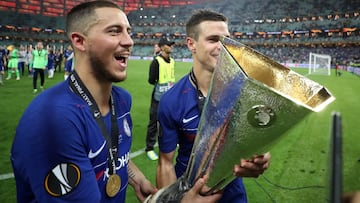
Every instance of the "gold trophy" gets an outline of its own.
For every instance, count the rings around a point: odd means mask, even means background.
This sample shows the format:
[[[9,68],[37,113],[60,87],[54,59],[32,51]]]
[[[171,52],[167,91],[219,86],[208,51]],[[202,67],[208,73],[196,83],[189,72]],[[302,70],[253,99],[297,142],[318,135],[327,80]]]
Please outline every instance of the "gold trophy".
[[[240,159],[247,159],[254,155],[263,153],[269,150],[273,144],[285,135],[287,131],[312,112],[320,111],[335,99],[325,87],[295,72],[251,48],[229,38],[224,37],[221,41],[222,48],[213,76],[209,92],[203,109],[197,134],[186,172],[177,182],[163,189],[150,199],[149,202],[158,202],[180,201],[183,194],[193,186],[197,179],[206,173],[210,175],[207,184],[210,189],[205,194],[211,194],[223,189],[227,184],[235,178],[232,173],[233,165],[239,163]]]

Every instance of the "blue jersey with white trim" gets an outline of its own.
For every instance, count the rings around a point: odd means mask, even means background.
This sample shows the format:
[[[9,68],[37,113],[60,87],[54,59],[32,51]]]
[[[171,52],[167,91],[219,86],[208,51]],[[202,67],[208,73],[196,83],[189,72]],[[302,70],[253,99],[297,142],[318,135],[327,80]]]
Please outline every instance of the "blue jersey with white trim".
[[[4,62],[6,55],[6,50],[4,48],[0,48],[0,71],[4,71],[5,70],[4,66]]]
[[[73,51],[71,50],[65,50],[64,55],[65,61],[65,65],[64,70],[68,72],[71,72],[72,70],[72,65],[74,58]]]
[[[161,128],[158,140],[159,144],[159,150],[163,153],[169,153],[175,151],[178,143],[179,147],[175,165],[175,171],[178,178],[183,175],[186,170],[190,156],[200,120],[200,112],[198,104],[198,96],[197,91],[190,81],[189,73],[181,79],[169,90],[163,95],[159,103],[158,112],[158,118]],[[247,203],[246,191],[241,178],[236,178],[225,187],[222,197],[219,202],[228,203]]]
[[[187,75],[185,76],[174,85],[175,89],[171,88],[163,95],[165,97],[160,100],[158,110],[158,118],[161,130],[158,138],[160,152],[168,153],[176,150],[177,144],[179,144],[178,154],[176,159],[175,170],[178,177],[182,175],[186,169],[187,165],[195,138],[200,117],[200,114],[197,103],[197,95],[196,90],[191,83]]]
[[[69,88],[68,81],[64,81],[37,96],[25,111],[18,125],[11,153],[11,159],[16,180],[18,202],[125,202],[126,189],[128,184],[128,174],[127,170],[129,159],[129,155],[132,138],[132,122],[130,114],[131,102],[131,97],[128,92],[118,87],[113,87],[112,93],[114,100],[119,130],[118,138],[118,158],[116,162],[116,173],[121,177],[121,186],[120,191],[115,197],[110,198],[106,195],[105,188],[109,175],[107,143],[92,113],[87,104]],[[107,113],[103,118],[108,131],[111,136],[111,113]]]

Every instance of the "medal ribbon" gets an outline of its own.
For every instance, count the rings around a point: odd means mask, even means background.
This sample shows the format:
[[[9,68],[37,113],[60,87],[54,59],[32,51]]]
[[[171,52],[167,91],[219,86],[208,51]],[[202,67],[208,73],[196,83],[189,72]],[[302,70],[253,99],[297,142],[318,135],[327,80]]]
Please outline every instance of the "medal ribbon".
[[[103,135],[105,139],[108,150],[109,160],[108,167],[109,165],[109,175],[116,173],[116,161],[118,158],[118,137],[119,131],[117,123],[114,101],[111,94],[110,97],[109,103],[111,107],[111,137],[107,130],[103,119],[101,113],[95,100],[89,91],[83,83],[76,72],[77,71],[73,71],[70,75],[69,85],[71,89],[87,103],[89,107],[93,114],[93,116],[101,130]]]

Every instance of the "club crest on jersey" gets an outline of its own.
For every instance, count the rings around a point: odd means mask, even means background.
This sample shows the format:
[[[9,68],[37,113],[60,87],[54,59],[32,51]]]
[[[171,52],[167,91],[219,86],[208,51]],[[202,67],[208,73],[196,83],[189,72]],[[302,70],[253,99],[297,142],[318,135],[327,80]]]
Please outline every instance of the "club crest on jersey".
[[[77,165],[70,163],[61,163],[56,166],[50,171],[49,172],[45,178],[44,185],[45,189],[47,192],[49,194],[56,197],[59,197],[67,194],[74,190],[78,185],[79,184],[81,175],[79,167]]]

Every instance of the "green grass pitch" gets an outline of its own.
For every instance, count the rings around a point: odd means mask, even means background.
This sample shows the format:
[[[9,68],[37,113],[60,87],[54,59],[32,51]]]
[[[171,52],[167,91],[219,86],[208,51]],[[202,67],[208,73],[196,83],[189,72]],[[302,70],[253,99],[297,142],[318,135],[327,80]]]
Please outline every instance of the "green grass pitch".
[[[280,203],[287,202],[327,202],[328,189],[329,157],[331,113],[335,111],[341,112],[343,124],[343,192],[360,190],[360,144],[359,140],[360,132],[360,108],[359,104],[360,98],[360,78],[350,73],[344,72],[341,77],[329,76],[310,75],[306,77],[318,82],[328,88],[337,99],[321,112],[311,114],[293,128],[271,148],[272,159],[270,168],[259,179],[243,178],[247,189],[249,202],[253,203],[276,202]],[[21,115],[27,106],[36,95],[32,95],[32,79],[24,75],[20,81],[10,80],[0,87],[0,177],[12,173],[9,157],[10,150],[16,126]],[[133,124],[133,139],[132,152],[142,150],[145,146],[145,138],[152,87],[147,81],[149,61],[135,60],[129,62],[127,81],[117,84],[126,89],[132,94],[133,100],[132,112]],[[0,178],[0,202],[16,202],[14,178]],[[156,162],[148,160],[145,153],[133,158],[133,160],[149,179],[155,185],[155,176]],[[177,62],[175,70],[177,80],[190,71],[191,63]],[[45,87],[47,88],[63,80],[63,73],[55,72],[55,79],[46,79]],[[138,202],[131,187],[129,187],[127,199],[129,203]],[[307,70],[302,69],[296,71],[306,75]]]

